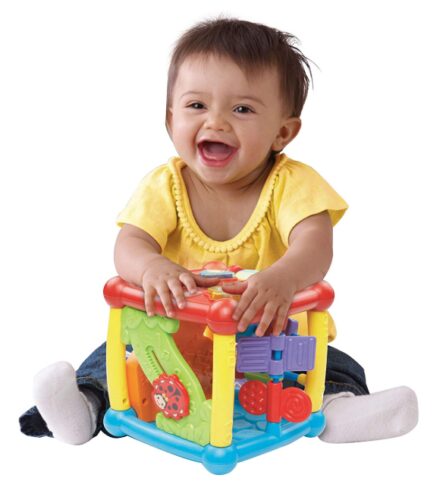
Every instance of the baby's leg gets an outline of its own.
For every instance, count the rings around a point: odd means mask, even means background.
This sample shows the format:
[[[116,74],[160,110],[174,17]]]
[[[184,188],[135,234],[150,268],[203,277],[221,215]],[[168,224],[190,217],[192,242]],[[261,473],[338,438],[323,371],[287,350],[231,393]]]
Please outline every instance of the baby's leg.
[[[329,346],[327,365],[326,390],[324,398],[323,409],[327,421],[326,428],[320,437],[324,441],[336,443],[366,441],[389,438],[402,435],[410,431],[416,426],[418,419],[418,408],[416,394],[409,387],[400,387],[373,394],[369,393],[366,383],[364,370],[356,361],[346,354]]]
[[[50,366],[38,373],[34,380],[34,394],[37,406],[32,408],[19,418],[22,433],[33,436],[53,436],[62,441],[72,444],[81,444],[92,438],[102,429],[102,417],[108,405],[108,398],[106,390],[105,342],[89,356],[82,364],[76,373],[69,363],[61,362]]]

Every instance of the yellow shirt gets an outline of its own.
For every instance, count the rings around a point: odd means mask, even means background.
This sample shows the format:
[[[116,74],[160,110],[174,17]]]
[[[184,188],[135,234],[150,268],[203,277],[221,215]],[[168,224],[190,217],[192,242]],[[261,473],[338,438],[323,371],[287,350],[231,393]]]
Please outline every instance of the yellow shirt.
[[[133,196],[118,217],[117,222],[120,227],[124,224],[130,224],[144,230],[156,240],[162,249],[162,255],[188,269],[195,269],[210,261],[222,261],[228,266],[237,265],[243,268],[261,270],[267,268],[283,256],[287,249],[289,235],[294,226],[307,217],[328,210],[333,226],[339,221],[349,206],[328,183],[310,166],[289,158],[284,154],[279,154],[262,190],[256,206],[244,228],[233,239],[226,241],[217,241],[210,238],[201,230],[194,218],[181,170],[186,165],[180,157],[172,157],[167,164],[159,166],[144,177]],[[308,334],[307,313],[299,313],[292,316],[299,321],[299,332],[303,335]],[[330,316],[329,341],[333,340],[336,335],[335,325]]]
[[[210,238],[201,230],[194,218],[181,170],[186,165],[180,157],[172,157],[167,164],[158,167],[145,176],[125,208],[119,215],[117,221],[118,225],[130,224],[144,230],[156,240],[162,249],[162,255],[186,268],[192,269],[197,268],[210,261],[220,261],[228,265],[238,265],[243,268],[261,270],[267,268],[283,256],[288,247],[288,237],[294,226],[307,217],[327,210],[334,227],[349,206],[324,179],[311,167],[300,162],[292,160],[282,153],[277,155],[275,163],[263,187],[257,204],[247,223],[235,237],[226,241],[217,241]]]

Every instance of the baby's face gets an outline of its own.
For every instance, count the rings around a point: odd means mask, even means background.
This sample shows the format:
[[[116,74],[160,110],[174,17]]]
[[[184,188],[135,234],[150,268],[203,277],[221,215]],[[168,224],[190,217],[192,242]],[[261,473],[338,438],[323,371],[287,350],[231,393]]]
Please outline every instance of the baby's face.
[[[181,65],[173,91],[168,116],[168,125],[171,137],[178,153],[189,167],[206,183],[220,185],[242,180],[265,166],[271,150],[281,150],[298,132],[300,125],[300,119],[286,117],[279,89],[279,78],[276,70],[270,69],[262,71],[249,80],[240,68],[228,58],[191,56]]]

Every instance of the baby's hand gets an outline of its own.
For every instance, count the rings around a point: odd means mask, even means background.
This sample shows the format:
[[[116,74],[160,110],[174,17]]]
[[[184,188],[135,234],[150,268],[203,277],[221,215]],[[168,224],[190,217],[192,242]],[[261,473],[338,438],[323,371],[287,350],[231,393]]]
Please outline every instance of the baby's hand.
[[[156,313],[155,306],[155,298],[158,294],[168,317],[174,317],[174,306],[172,300],[172,295],[180,309],[184,308],[186,303],[184,286],[190,294],[197,292],[197,286],[214,286],[219,282],[218,278],[205,278],[193,273],[179,265],[162,256],[158,256],[154,260],[151,265],[144,273],[142,279],[142,287],[144,291],[145,308],[148,315],[152,316]]]
[[[255,332],[257,336],[263,336],[275,317],[273,329],[273,335],[279,335],[284,325],[287,318],[287,314],[294,295],[296,291],[285,273],[275,269],[269,268],[251,276],[247,281],[237,284],[225,284],[222,290],[232,293],[241,293],[242,295],[233,315],[233,319],[239,321],[238,326],[238,331],[244,331],[252,321],[255,316],[260,310],[264,309],[261,319]]]

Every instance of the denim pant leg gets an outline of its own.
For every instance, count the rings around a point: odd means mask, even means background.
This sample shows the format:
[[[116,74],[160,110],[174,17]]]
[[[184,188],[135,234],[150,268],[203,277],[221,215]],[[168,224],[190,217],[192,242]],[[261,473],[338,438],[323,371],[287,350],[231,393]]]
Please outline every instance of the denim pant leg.
[[[365,373],[363,367],[355,360],[345,353],[328,345],[327,367],[326,374],[325,394],[333,394],[346,391],[351,392],[356,395],[361,395],[370,394],[367,386]]]
[[[100,406],[96,430],[94,436],[101,430],[108,434],[102,423],[104,414],[109,406],[109,400],[107,388],[106,373],[106,344],[105,342],[91,353],[82,363],[76,372],[78,386],[92,391],[98,398],[100,402]],[[51,433],[35,405],[24,413],[19,419],[20,427],[22,432],[27,435],[35,437],[41,437],[46,436],[53,437]],[[131,347],[126,349],[131,352]]]
[[[109,407],[109,400],[107,384],[106,367],[106,342],[104,342],[87,357],[82,363],[76,372],[77,383],[80,389],[87,389],[94,393],[100,401],[100,405],[96,429],[92,437],[97,435],[101,430],[110,436],[103,425],[103,418],[106,411]]]
[[[335,394],[341,392],[351,392],[356,395],[361,395],[370,394],[366,382],[365,372],[361,365],[347,354],[335,348],[328,346],[327,361],[326,377],[324,394]],[[291,380],[284,380],[283,387],[296,386],[304,390],[303,385]]]

